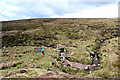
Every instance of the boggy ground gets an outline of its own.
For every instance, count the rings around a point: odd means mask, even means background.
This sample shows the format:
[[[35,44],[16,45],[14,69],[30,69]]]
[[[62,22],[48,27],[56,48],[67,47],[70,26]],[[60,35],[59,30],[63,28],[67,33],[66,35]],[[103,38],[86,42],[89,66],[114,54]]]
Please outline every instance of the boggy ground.
[[[3,46],[6,46],[6,48],[4,47],[1,54],[2,60],[0,73],[2,73],[0,76],[6,78],[39,78],[43,77],[50,78],[70,78],[89,77],[94,78],[102,77],[100,78],[114,77],[118,77],[118,36],[117,32],[118,28],[118,24],[116,23],[117,19],[113,18],[98,19],[91,19],[88,18],[84,19],[35,19],[18,21],[4,22],[3,23]],[[84,68],[87,65],[92,65],[92,59],[89,54],[86,50],[87,48],[88,50],[93,51],[97,49],[98,52],[101,53],[99,61],[101,65],[98,67],[91,73],[85,72],[83,66],[82,69],[80,64],[84,64]],[[67,60],[63,61],[60,59],[58,55],[59,51],[57,48],[58,46],[63,47],[69,52],[66,56]],[[34,52],[34,48],[39,47],[43,47],[44,45],[45,51],[45,55],[43,58],[41,52],[36,53]],[[68,63],[74,64],[76,65],[69,65],[65,65]]]

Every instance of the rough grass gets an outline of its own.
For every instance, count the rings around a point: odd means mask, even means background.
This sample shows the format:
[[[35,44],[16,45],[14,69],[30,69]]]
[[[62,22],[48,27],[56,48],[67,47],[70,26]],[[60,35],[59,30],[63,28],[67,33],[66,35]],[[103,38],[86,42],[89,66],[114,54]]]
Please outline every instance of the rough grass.
[[[102,53],[101,59],[100,61],[101,65],[96,69],[99,69],[93,72],[94,73],[89,74],[82,70],[78,70],[74,68],[68,67],[63,68],[62,63],[57,61],[50,56],[49,55],[55,56],[58,57],[58,52],[60,51],[56,49],[56,47],[52,48],[47,46],[53,45],[57,46],[60,44],[64,45],[65,49],[67,49],[69,53],[66,57],[69,57],[70,62],[79,62],[85,64],[91,64],[92,62],[91,58],[89,57],[89,53],[85,50],[88,49],[92,51],[98,46],[95,40],[98,39],[107,38],[105,37],[111,36],[110,32],[115,32],[114,28],[116,28],[117,23],[113,22],[117,20],[113,18],[109,19],[93,19],[88,18],[84,19],[55,19],[52,21],[45,21],[48,20],[52,20],[50,19],[34,19],[19,21],[3,22],[3,45],[6,46],[10,46],[2,49],[2,64],[3,64],[1,68],[2,70],[0,72],[2,73],[0,76],[11,75],[7,77],[11,77],[16,78],[16,77],[25,78],[36,77],[49,71],[46,70],[49,68],[55,69],[53,70],[60,72],[64,72],[75,75],[86,76],[92,77],[94,76],[107,78],[108,77],[118,77],[118,55],[115,53],[118,53],[118,42],[118,38],[116,38],[110,39],[110,43],[108,43],[108,41],[105,42],[106,44],[100,48],[99,52]],[[43,58],[41,52],[35,53],[34,50],[35,47],[43,47],[44,45],[45,51],[45,55]],[[103,32],[104,28],[106,30],[111,29],[108,33],[104,33],[104,36],[101,36]],[[19,73],[20,70],[25,70],[28,72],[26,73]],[[51,65],[52,62],[56,62],[55,66]],[[42,38],[37,40],[33,38]],[[57,75],[56,75],[56,77],[62,77]]]
[[[52,62],[56,61],[49,56],[50,55],[58,56],[58,54],[56,53],[60,52],[56,49],[52,48],[45,48],[45,55],[43,58],[41,53],[35,53],[34,51],[34,47],[30,46],[24,46],[9,47],[2,50],[4,51],[8,51],[8,53],[2,53],[5,54],[3,57],[4,58],[3,61],[4,62],[3,67],[5,68],[2,68],[3,72],[1,72],[7,75],[8,74],[17,74],[10,77],[17,77],[18,75],[23,78],[24,77],[34,77],[40,75],[39,70],[42,71],[40,70],[47,72],[46,70],[47,68],[51,68],[55,67],[57,70],[57,67],[60,71],[75,75],[86,76],[92,77],[93,76],[106,78],[109,77],[117,77],[118,75],[118,55],[116,55],[117,45],[117,38],[116,38],[109,40],[112,42],[110,43],[109,43],[104,46],[102,46],[100,50],[103,56],[102,57],[101,62],[101,66],[96,69],[99,69],[93,72],[94,73],[89,74],[83,71],[68,67],[63,68],[60,62],[55,65],[57,66],[52,66],[51,63]],[[80,42],[77,46],[80,48],[74,48],[70,47],[69,51],[71,52],[71,51],[75,53],[71,56],[72,55],[68,54],[67,57],[70,57],[70,61],[73,62],[79,62],[85,64],[91,64],[91,58],[89,57],[89,53],[85,51],[86,47],[85,48],[86,44],[90,45],[94,43],[91,42],[90,44],[87,40],[86,42],[80,41]],[[30,72],[25,74],[24,75],[20,73],[17,73],[17,72],[18,70],[22,70],[22,68]],[[75,41],[72,42],[75,44]],[[14,64],[14,62],[11,61],[15,61],[15,62]],[[21,57],[19,56],[20,54],[21,56]],[[11,62],[8,61],[10,60]],[[18,63],[21,62],[20,64]],[[28,70],[31,69],[30,71]],[[15,64],[15,66],[13,65]],[[107,41],[106,42],[107,44]],[[85,46],[82,46],[83,45]],[[112,51],[113,50],[115,51]],[[27,53],[24,53],[25,52]],[[82,53],[79,53],[80,52]],[[13,55],[10,55],[11,54]],[[7,64],[8,63],[10,64]],[[10,72],[12,73],[9,73]]]
[[[28,46],[22,47],[18,46],[20,47],[13,47],[15,48],[10,47],[2,50],[4,51],[8,51],[7,59],[6,57],[5,59],[6,55],[2,57],[3,61],[3,63],[2,67],[3,73],[7,72],[6,74],[6,75],[10,73],[8,73],[10,70],[11,74],[14,74],[16,70],[20,70],[24,69],[22,70],[27,69],[27,71],[30,67],[31,69],[31,70],[28,74],[24,75],[24,76],[28,77],[37,76],[39,74],[40,76],[40,72],[39,71],[41,70],[45,72],[47,68],[52,68],[51,61],[52,63],[52,60],[50,56],[48,55],[52,52],[49,52],[49,49],[46,49],[45,51],[45,55],[46,56],[42,57],[42,53],[41,52],[35,53],[33,47]],[[22,48],[22,51],[27,51],[31,50],[31,53],[27,52],[28,53],[22,53],[21,50]],[[32,75],[33,73],[31,72],[35,72],[36,71],[38,72],[34,75]],[[13,53],[10,53],[8,52],[10,51],[12,50]],[[21,77],[23,77],[23,76],[22,74]],[[15,74],[18,75],[20,74]],[[4,52],[3,54],[5,54]],[[12,54],[12,56],[10,55]],[[22,56],[19,56],[20,55]],[[15,62],[12,62],[13,61]],[[6,70],[7,68],[7,71]]]
[[[118,55],[117,56],[115,52],[118,50],[117,42],[116,44],[115,40],[118,40],[118,38],[115,38],[110,40],[112,42],[110,43],[109,43],[101,48],[101,52],[103,56],[102,55],[101,64],[99,68],[98,66],[98,70],[97,70],[91,74],[87,75],[88,76],[94,76],[106,78],[111,77],[118,77],[119,76],[118,73],[119,69],[118,68],[119,64],[119,60]],[[115,48],[112,46],[117,46]],[[102,52],[105,51],[107,52]]]

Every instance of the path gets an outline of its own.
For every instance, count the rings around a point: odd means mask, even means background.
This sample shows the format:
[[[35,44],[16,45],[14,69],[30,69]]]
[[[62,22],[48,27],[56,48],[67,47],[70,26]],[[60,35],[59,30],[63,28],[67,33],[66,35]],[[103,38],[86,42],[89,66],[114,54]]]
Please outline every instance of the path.
[[[82,64],[80,63],[70,62],[70,61],[65,59],[63,64],[70,64],[71,67],[79,69],[86,69],[84,68],[89,65],[86,64]]]

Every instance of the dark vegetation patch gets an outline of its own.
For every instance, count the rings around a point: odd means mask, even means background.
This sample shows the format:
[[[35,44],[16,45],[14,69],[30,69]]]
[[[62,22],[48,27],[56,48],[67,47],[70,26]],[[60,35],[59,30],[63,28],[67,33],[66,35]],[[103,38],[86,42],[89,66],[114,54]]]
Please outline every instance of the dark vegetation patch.
[[[104,37],[109,36],[111,34],[116,35],[118,28],[116,27],[112,28],[112,27],[109,28],[108,24],[104,22],[87,22],[87,20],[93,20],[91,19],[83,19],[81,20],[77,19],[75,20],[79,22],[74,22],[75,19],[53,19],[47,18],[49,19],[34,19],[24,20],[10,21],[6,21],[2,22],[2,30],[3,32],[15,30],[21,31],[29,30],[27,31],[37,29],[41,27],[44,30],[37,30],[40,32],[33,32],[29,34],[28,32],[27,34],[25,33],[19,32],[15,35],[4,35],[2,36],[3,40],[3,46],[26,45],[40,46],[43,45],[49,47],[54,47],[56,46],[55,41],[57,41],[57,42],[61,39],[68,38],[74,40],[80,39],[84,39],[86,40],[90,39],[90,36],[102,35],[100,36]],[[72,27],[68,27],[70,26],[74,25],[73,24],[78,26],[73,28]],[[97,30],[98,30],[97,33],[93,33],[93,32]],[[52,23],[53,24],[50,24],[48,23]],[[74,21],[69,21],[72,20]],[[57,37],[60,36],[62,37]],[[111,26],[113,26],[112,24]],[[91,33],[89,33],[90,31]],[[61,36],[62,35],[64,36]]]
[[[28,44],[30,39],[30,36],[27,34],[18,34],[14,36],[10,35],[6,35],[2,37],[3,42],[1,43],[5,46],[17,46],[24,45],[24,46]]]
[[[6,31],[17,30],[21,30],[34,29],[40,27],[42,25],[42,21],[40,20],[36,21],[29,19],[31,20],[25,20],[11,21],[3,21],[2,24],[3,28],[2,26],[2,31]]]

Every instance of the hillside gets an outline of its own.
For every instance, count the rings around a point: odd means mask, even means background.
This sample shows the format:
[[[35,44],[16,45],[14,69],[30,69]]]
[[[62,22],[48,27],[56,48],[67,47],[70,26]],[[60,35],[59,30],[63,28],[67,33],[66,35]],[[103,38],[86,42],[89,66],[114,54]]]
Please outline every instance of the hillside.
[[[1,77],[22,78],[31,78],[35,77],[39,78],[48,76],[49,79],[49,77],[58,78],[66,78],[93,77],[105,78],[112,77],[118,77],[118,63],[119,65],[118,56],[118,32],[119,28],[118,27],[117,18],[62,18],[44,18],[40,19],[30,19],[26,20],[6,21],[2,22],[2,45],[3,47],[1,55],[2,57],[2,63],[1,71],[0,71],[2,74],[0,75]],[[92,70],[92,74],[84,70],[84,66],[88,65],[92,65],[92,59],[89,54],[89,52],[85,50],[88,49],[93,52],[96,50],[98,54],[99,53],[100,53],[99,58],[100,66],[96,67],[95,70]],[[58,54],[60,50],[58,50],[58,47],[62,47],[66,49],[68,51],[66,57],[65,55],[66,60],[62,61]],[[43,57],[41,52],[36,53],[34,50],[36,48],[44,48],[45,50],[45,56]],[[77,65],[72,65],[75,64]]]

